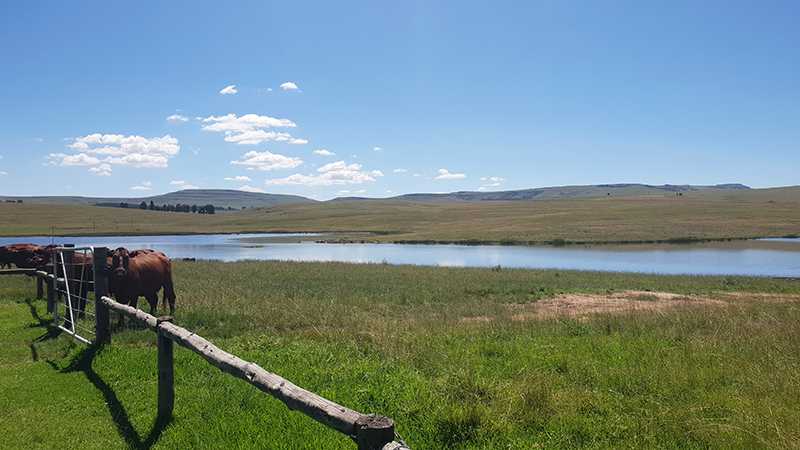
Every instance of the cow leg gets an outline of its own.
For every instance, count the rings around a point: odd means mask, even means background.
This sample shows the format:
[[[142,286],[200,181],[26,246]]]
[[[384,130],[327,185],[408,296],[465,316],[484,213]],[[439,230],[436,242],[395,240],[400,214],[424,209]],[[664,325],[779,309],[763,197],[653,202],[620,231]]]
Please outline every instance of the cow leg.
[[[145,297],[150,305],[150,314],[155,316],[157,309],[158,297],[157,292],[153,292],[145,296]]]

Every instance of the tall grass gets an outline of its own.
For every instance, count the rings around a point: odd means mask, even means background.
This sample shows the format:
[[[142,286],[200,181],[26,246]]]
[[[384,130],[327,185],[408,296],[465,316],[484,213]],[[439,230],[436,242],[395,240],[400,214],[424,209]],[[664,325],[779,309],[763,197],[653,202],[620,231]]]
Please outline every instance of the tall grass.
[[[719,292],[800,294],[799,281],[751,277],[699,277],[540,270],[472,269],[333,263],[174,261],[178,299],[174,322],[212,340],[216,345],[334,401],[364,413],[374,412],[395,419],[398,431],[413,449],[551,448],[800,448],[800,346],[800,305],[796,297],[768,302],[758,295],[730,297]],[[90,350],[47,328],[43,302],[31,300],[36,285],[23,277],[0,278],[0,297],[3,356],[0,381],[26,379],[27,390],[3,391],[0,407],[0,448],[66,447],[53,439],[73,439],[81,447],[124,448],[355,448],[348,439],[287,408],[252,387],[217,370],[186,350],[176,348],[176,409],[172,421],[156,423],[155,338],[153,332],[129,327],[114,334],[111,346]],[[603,293],[629,289],[712,295],[726,300],[727,307],[691,306],[657,312],[634,311],[577,318],[562,316],[519,321],[510,305],[527,304],[565,292]],[[75,436],[51,436],[32,425],[45,419],[66,426]],[[86,413],[90,417],[87,428],[65,425]]]

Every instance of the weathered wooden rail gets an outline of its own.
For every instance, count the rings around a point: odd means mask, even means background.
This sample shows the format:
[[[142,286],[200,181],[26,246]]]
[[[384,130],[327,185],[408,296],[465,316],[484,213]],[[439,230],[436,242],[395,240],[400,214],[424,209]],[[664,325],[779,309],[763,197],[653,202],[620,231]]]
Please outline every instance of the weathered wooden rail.
[[[110,310],[125,315],[141,323],[158,334],[158,414],[162,417],[172,416],[175,401],[173,343],[193,351],[215,367],[254,386],[281,401],[291,410],[296,410],[319,422],[352,438],[360,450],[396,450],[409,448],[394,431],[394,420],[372,414],[366,415],[333,402],[297,386],[285,379],[266,370],[254,363],[246,361],[220,349],[206,339],[172,323],[172,317],[158,318],[135,308],[117,302],[108,296],[108,282],[105,269],[107,248],[94,248],[94,280],[96,331],[96,343],[107,344],[111,341],[110,320]],[[67,281],[44,271],[35,271],[39,278],[38,298],[42,298],[44,282],[47,286],[48,312],[54,303],[54,286]],[[396,437],[402,442],[395,442]]]
[[[283,402],[289,409],[298,411],[321,423],[354,439],[361,449],[378,449],[389,450],[405,448],[403,444],[395,442],[394,423],[391,419],[373,415],[365,415],[331,401],[297,386],[285,379],[264,369],[256,364],[242,359],[220,349],[204,338],[172,323],[170,317],[157,318],[140,310],[121,304],[104,295],[99,301],[111,310],[125,315],[142,323],[147,327],[158,334],[159,415],[170,415],[174,404],[174,377],[172,355],[172,341],[192,351],[214,366],[225,372],[245,381]]]

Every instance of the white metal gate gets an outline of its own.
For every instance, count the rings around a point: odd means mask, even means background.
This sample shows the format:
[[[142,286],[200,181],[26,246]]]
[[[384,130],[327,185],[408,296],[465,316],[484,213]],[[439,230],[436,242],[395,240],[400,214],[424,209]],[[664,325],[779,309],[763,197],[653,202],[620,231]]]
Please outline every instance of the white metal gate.
[[[55,298],[54,316],[55,326],[84,343],[91,344],[96,334],[96,307],[94,291],[93,247],[58,247],[53,250],[53,267]]]

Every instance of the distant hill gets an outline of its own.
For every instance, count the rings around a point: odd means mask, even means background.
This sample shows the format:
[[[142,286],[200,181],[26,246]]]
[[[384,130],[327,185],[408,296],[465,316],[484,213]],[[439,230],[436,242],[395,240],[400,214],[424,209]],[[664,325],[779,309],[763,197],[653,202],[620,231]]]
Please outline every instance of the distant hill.
[[[407,194],[383,199],[382,200],[417,201],[504,201],[546,199],[557,199],[587,197],[618,196],[634,196],[671,194],[680,195],[685,192],[716,190],[747,190],[751,188],[741,184],[725,184],[710,186],[678,185],[665,185],[657,186],[641,184],[604,184],[598,185],[553,187],[520,190],[483,192],[467,191],[448,193]],[[341,197],[333,200],[336,201],[375,200],[362,197]]]
[[[62,205],[75,204],[118,207],[122,203],[126,203],[130,207],[137,207],[144,201],[148,206],[151,201],[157,206],[183,204],[202,206],[210,204],[219,210],[228,208],[237,209],[293,203],[311,203],[316,201],[301,196],[247,192],[235,190],[197,189],[187,189],[166,194],[147,197],[123,197],[117,198],[97,197],[61,196],[42,196],[16,197],[0,196],[0,202],[12,201],[16,202],[21,199],[23,203],[44,204],[58,204]]]

